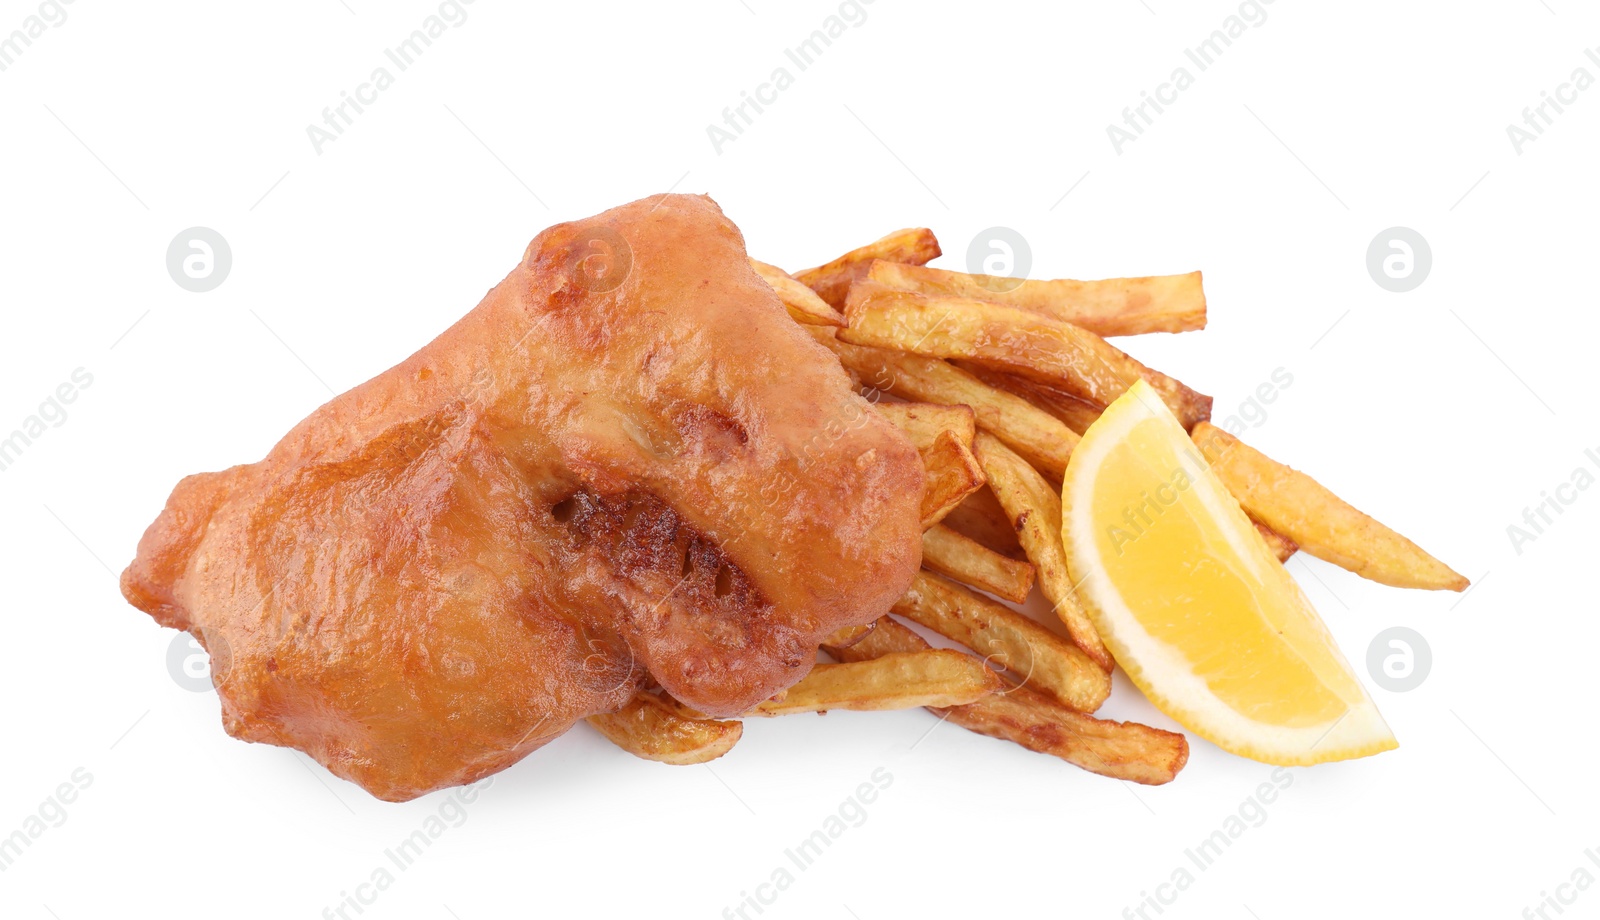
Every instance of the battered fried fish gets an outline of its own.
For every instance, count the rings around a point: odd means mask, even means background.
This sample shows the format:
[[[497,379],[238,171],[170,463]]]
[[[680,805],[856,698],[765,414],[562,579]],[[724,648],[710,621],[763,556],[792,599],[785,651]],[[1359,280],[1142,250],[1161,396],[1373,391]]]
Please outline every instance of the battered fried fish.
[[[588,715],[618,710],[649,680],[695,710],[719,717],[741,713],[807,674],[823,637],[883,615],[908,586],[920,562],[921,463],[913,447],[858,396],[836,360],[796,325],[749,265],[740,233],[709,198],[665,194],[543,231],[518,266],[467,316],[403,363],[325,404],[291,431],[261,462],[183,479],[143,538],[121,582],[125,598],[164,625],[191,631],[210,650],[226,731],[240,739],[297,747],[380,798],[399,801],[502,770]]]

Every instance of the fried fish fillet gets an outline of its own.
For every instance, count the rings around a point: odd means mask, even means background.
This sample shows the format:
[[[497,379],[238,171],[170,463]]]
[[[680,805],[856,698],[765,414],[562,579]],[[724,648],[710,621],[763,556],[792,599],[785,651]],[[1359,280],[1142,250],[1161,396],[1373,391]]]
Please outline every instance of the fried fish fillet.
[[[588,715],[620,710],[648,681],[709,716],[740,714],[806,675],[825,636],[884,614],[909,585],[920,563],[922,467],[915,449],[855,393],[836,359],[796,325],[750,266],[739,231],[708,197],[664,194],[541,232],[518,266],[470,313],[408,360],[318,408],[257,463],[183,479],[121,578],[125,597],[164,625],[191,631],[210,651],[226,729],[237,738],[298,748],[380,798],[399,801],[502,770]]]

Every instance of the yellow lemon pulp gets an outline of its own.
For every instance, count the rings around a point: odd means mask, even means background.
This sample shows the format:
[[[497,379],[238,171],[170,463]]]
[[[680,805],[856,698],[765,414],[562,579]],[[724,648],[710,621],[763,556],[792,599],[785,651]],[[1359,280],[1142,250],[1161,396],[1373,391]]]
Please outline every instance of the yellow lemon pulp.
[[[1063,537],[1072,578],[1095,624],[1119,664],[1158,708],[1191,730],[1233,753],[1270,763],[1296,765],[1360,757],[1397,747],[1395,739],[1303,592],[1271,552],[1155,392],[1141,381],[1121,397],[1087,430],[1069,462],[1063,485]]]

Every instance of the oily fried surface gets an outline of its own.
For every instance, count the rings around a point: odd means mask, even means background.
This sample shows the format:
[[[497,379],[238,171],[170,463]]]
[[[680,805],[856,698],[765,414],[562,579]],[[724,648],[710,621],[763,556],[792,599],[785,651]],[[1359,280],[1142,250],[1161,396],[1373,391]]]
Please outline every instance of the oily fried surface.
[[[122,582],[126,598],[165,625],[191,630],[209,647],[228,732],[243,739],[297,747],[382,798],[401,800],[503,769],[586,716],[621,709],[648,680],[692,708],[717,717],[745,711],[808,673],[822,637],[886,612],[919,566],[921,465],[914,448],[855,393],[836,360],[795,324],[749,265],[739,232],[706,197],[667,194],[544,231],[528,248],[522,263],[461,321],[403,363],[327,403],[295,428],[259,463],[184,479],[145,536]]]

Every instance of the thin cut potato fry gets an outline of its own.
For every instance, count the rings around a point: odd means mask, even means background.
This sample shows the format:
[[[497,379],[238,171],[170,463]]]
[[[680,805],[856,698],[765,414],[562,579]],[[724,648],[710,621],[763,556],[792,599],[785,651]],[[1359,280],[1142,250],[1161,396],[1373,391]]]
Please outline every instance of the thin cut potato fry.
[[[941,524],[1001,555],[1014,559],[1026,559],[1026,555],[1018,541],[1016,532],[1004,510],[990,489],[985,488],[973,493],[944,518]]]
[[[994,434],[1038,467],[1060,479],[1079,437],[1061,422],[1023,398],[991,387],[944,361],[877,348],[846,344],[837,338],[833,330],[809,327],[815,337],[838,355],[845,368],[859,375],[864,385],[906,399],[930,403],[965,404],[973,408],[978,426]]]
[[[1203,329],[1206,323],[1206,304],[1200,271],[1180,275],[1110,279],[1090,281],[1021,279],[959,272],[878,261],[869,270],[868,279],[896,289],[929,295],[962,297],[1019,307],[1068,322],[1106,337],[1154,332],[1180,332]]]
[[[970,373],[984,383],[1023,398],[1047,411],[1081,436],[1102,412],[1100,408],[1080,399],[1032,380],[969,362],[953,362],[960,369]],[[1286,562],[1299,548],[1294,541],[1258,521],[1253,521],[1258,531],[1280,562]],[[970,523],[970,518],[959,507],[955,512],[957,524]]]
[[[765,701],[747,715],[770,716],[834,710],[872,711],[969,704],[1005,686],[997,674],[978,660],[957,650],[927,650],[892,654],[847,664],[818,664],[780,700]]]
[[[853,250],[824,265],[795,273],[793,277],[813,290],[827,303],[836,308],[842,307],[850,286],[865,277],[874,260],[921,265],[941,255],[939,244],[932,231],[926,228],[910,228],[896,231],[874,242]]]
[[[936,525],[923,533],[923,567],[1020,605],[1026,600],[1034,582],[1034,570],[1031,564],[1002,555],[943,525]]]
[[[896,349],[936,358],[967,359],[1005,369],[1057,387],[1100,406],[1108,406],[1139,379],[1145,379],[1188,430],[1211,415],[1211,399],[1146,366],[1093,333],[1073,325],[1023,309],[962,298],[935,297],[889,289],[867,281],[852,286],[845,307],[847,326],[837,331],[841,342]]]
[[[1463,591],[1470,582],[1403,536],[1351,506],[1309,476],[1268,457],[1214,425],[1198,425],[1191,436],[1212,468],[1249,515],[1296,542],[1306,552],[1371,580],[1390,586]]]
[[[863,625],[842,627],[831,634],[825,639],[823,644],[838,647],[848,647],[864,639],[875,627],[876,621]]]
[[[943,525],[934,525],[922,532],[922,564],[925,568],[1014,603],[1026,602],[1030,590],[1034,590],[1034,565],[1003,555]]]
[[[1076,434],[1082,435],[1101,414],[1101,408],[1039,382],[969,362],[952,362],[956,366],[996,389],[1016,395],[1052,414]],[[1298,548],[1294,541],[1259,521],[1253,524],[1279,562],[1287,562]],[[965,523],[967,519],[957,508],[957,523]]]
[[[967,705],[931,711],[968,730],[1018,744],[1033,751],[1051,755],[1094,773],[1153,786],[1171,781],[1187,762],[1188,746],[1185,736],[1138,724],[1102,720],[1067,708],[1049,697],[1025,687],[1013,687]],[[928,649],[928,643],[908,628],[886,616],[881,618],[870,636],[848,648],[827,647],[830,654],[842,661],[859,661],[885,654]]]
[[[886,614],[876,620],[872,633],[850,646],[836,646],[827,641],[823,643],[824,650],[841,662],[852,663],[876,659],[888,654],[909,653],[933,649],[928,642],[909,628]]]
[[[1015,395],[1024,399],[1058,419],[1080,437],[1102,413],[1102,407],[1033,380],[993,368],[966,361],[953,362],[958,368],[971,374],[987,385]]]
[[[750,265],[773,289],[793,319],[802,324],[841,327],[845,324],[843,315],[816,295],[812,290],[775,266],[750,258]]]
[[[1108,672],[1112,667],[1113,661],[1100,636],[1073,592],[1062,539],[1062,508],[1059,494],[1036,470],[994,437],[981,432],[976,442],[976,452],[988,478],[990,486],[1016,528],[1019,540],[1036,570],[1040,588],[1065,626],[1074,643]]]
[[[1092,713],[1104,703],[1111,690],[1111,674],[1077,647],[1023,615],[929,572],[919,572],[906,594],[892,607],[893,612],[963,645],[1016,675],[1025,685],[1050,695],[1075,710]]]
[[[925,403],[889,403],[879,402],[875,404],[878,411],[905,433],[919,450],[931,446],[940,432],[949,430],[954,433],[964,446],[970,448],[976,433],[975,413],[969,405],[944,405]]]
[[[954,431],[945,430],[938,433],[932,445],[920,452],[925,467],[925,483],[922,504],[922,525],[924,530],[937,524],[967,496],[985,484],[984,472],[973,453]]]
[[[1023,398],[1047,411],[1081,436],[1101,414],[1101,408],[1071,395],[1023,377],[968,362],[952,362],[960,369],[970,373],[984,383]],[[1285,562],[1299,549],[1293,541],[1256,520],[1258,530],[1280,562]]]
[[[1075,711],[1025,687],[1017,687],[965,706],[931,710],[948,716],[948,721],[974,732],[1013,742],[1035,752],[1050,754],[1092,773],[1147,785],[1162,785],[1174,779],[1187,763],[1189,752],[1186,736],[1136,723],[1104,720]]]
[[[741,722],[686,718],[672,705],[647,692],[641,692],[618,712],[587,717],[587,722],[617,746],[640,758],[675,765],[701,764],[720,757],[733,747],[742,735]]]
[[[1293,540],[1278,533],[1263,523],[1252,519],[1255,528],[1269,548],[1281,563],[1284,563],[1297,552],[1298,546]]]

